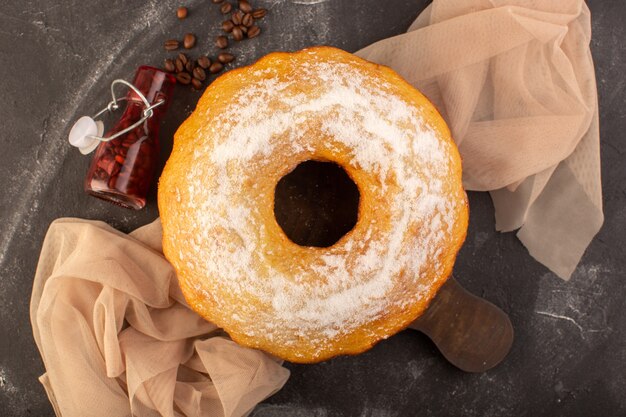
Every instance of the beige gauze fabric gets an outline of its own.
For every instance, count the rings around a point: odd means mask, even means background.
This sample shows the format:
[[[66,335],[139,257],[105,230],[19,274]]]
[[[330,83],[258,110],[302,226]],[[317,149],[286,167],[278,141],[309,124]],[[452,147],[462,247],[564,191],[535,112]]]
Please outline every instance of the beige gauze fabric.
[[[158,220],[126,236],[101,222],[75,219],[59,219],[51,224],[44,242],[34,281],[30,313],[34,336],[47,371],[40,379],[58,416],[67,417],[103,416],[112,417],[190,416],[229,417],[245,416],[261,401],[281,388],[290,374],[278,360],[262,352],[242,347],[229,340],[216,326],[204,320],[186,305],[173,269],[161,253],[162,229]]]
[[[409,29],[407,33],[380,41],[359,51],[357,55],[374,62],[390,66],[435,103],[448,123],[463,158],[464,184],[468,190],[490,191],[495,207],[496,229],[502,231],[519,230],[517,235],[533,256],[564,280],[570,277],[586,248],[603,223],[600,171],[597,95],[593,64],[589,47],[591,31],[589,10],[583,0],[434,0]]]

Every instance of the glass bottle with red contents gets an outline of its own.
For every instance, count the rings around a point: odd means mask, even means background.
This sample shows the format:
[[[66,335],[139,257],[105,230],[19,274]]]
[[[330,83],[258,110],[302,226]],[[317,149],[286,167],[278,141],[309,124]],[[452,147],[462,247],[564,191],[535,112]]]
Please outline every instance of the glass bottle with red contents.
[[[104,140],[97,147],[84,183],[85,191],[89,194],[127,208],[140,209],[145,206],[147,194],[154,176],[159,154],[159,142],[158,138],[160,121],[165,114],[175,83],[175,78],[162,70],[148,66],[140,66],[137,71],[131,86],[126,83],[130,89],[125,97],[126,107],[122,116],[115,126],[103,136]],[[118,105],[115,99],[112,103],[114,110]]]

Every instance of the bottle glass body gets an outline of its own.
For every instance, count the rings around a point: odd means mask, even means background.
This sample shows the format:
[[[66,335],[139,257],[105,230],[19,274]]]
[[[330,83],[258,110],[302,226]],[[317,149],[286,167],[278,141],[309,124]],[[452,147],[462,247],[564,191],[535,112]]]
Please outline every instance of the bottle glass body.
[[[148,192],[154,176],[159,154],[159,125],[172,94],[175,81],[173,76],[157,68],[142,66],[137,70],[133,84],[146,98],[151,105],[165,99],[165,103],[153,109],[152,116],[132,130],[110,141],[100,143],[95,152],[85,180],[85,191],[89,194],[127,208],[140,209],[145,206]],[[126,107],[122,116],[113,128],[103,136],[106,138],[131,126],[143,117],[146,103],[131,89],[125,97]]]

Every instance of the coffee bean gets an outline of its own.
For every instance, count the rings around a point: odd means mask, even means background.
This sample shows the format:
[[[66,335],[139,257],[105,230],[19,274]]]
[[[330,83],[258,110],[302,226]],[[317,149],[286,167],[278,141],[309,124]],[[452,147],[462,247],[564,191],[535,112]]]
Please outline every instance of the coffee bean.
[[[227,14],[231,12],[232,10],[232,5],[229,3],[224,3],[220,8],[221,13],[223,14]]]
[[[222,22],[222,30],[227,33],[233,32],[232,31],[235,25],[231,20],[227,20],[227,21]]]
[[[184,35],[183,44],[185,49],[190,49],[194,47],[196,43],[196,37],[192,33],[188,33]]]
[[[172,51],[178,49],[180,45],[179,41],[174,39],[170,39],[165,42],[164,45],[165,50],[170,51]]]
[[[188,60],[188,58],[186,54],[182,52],[181,51],[178,55],[178,59],[180,59],[182,61],[183,65],[187,64]]]
[[[180,58],[181,57],[178,57],[175,62],[175,71],[178,73],[183,72],[185,68],[185,65]]]
[[[223,49],[227,47],[228,45],[228,38],[225,36],[218,36],[215,43],[218,48]]]
[[[243,25],[240,25],[238,26],[244,34],[248,32],[248,27],[247,27]]]
[[[242,25],[246,27],[251,27],[254,23],[254,19],[252,15],[253,14],[247,13],[243,16],[242,21]]]
[[[255,25],[251,27],[250,27],[247,33],[248,38],[252,38],[257,37],[260,33],[261,31],[259,27]]]
[[[212,0],[212,3],[217,4],[221,3],[224,1],[222,0]]]
[[[182,20],[186,18],[188,14],[188,9],[185,7],[181,7],[183,6],[177,8],[177,15],[178,19]]]
[[[250,4],[247,0],[240,0],[238,1],[239,9],[244,13],[250,13],[252,10],[252,8]]]
[[[241,41],[243,38],[244,37],[242,29],[238,26],[237,26],[233,28],[232,33],[234,40],[239,41]]]
[[[206,72],[200,67],[196,67],[193,71],[193,77],[201,81],[204,81],[206,78]]]
[[[231,62],[235,59],[234,55],[231,54],[226,52],[221,52],[218,56],[217,58],[219,62],[223,64],[227,64]]]
[[[264,17],[267,13],[267,10],[263,8],[259,8],[261,9],[257,9],[252,12],[252,16],[256,19],[260,19]]]
[[[173,60],[171,59],[166,59],[164,63],[164,67],[165,71],[170,72],[170,73],[174,72],[176,68]]]
[[[243,17],[243,13],[240,11],[238,10],[232,14],[231,19],[235,26],[240,25]]]
[[[198,90],[200,90],[202,87],[202,81],[199,80],[195,78],[194,77],[191,81],[191,86],[192,84],[193,89]]]
[[[204,69],[205,69],[209,68],[211,64],[211,60],[206,56],[202,56],[198,58],[197,62],[198,66]]]
[[[209,69],[209,71],[211,74],[215,74],[219,72],[223,69],[223,65],[219,62],[213,62]]]
[[[181,84],[186,85],[190,84],[191,80],[191,76],[189,73],[183,72],[181,72],[176,75],[176,77],[177,81]]]
[[[195,61],[190,60],[190,61],[187,62],[187,64],[185,64],[185,70],[190,73],[194,70],[195,66]]]

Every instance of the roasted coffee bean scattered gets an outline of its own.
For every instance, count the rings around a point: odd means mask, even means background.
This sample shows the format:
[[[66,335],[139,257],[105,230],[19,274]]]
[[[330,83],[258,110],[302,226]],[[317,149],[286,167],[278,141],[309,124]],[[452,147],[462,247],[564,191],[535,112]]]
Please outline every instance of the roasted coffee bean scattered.
[[[171,73],[175,71],[176,68],[173,60],[171,59],[166,59],[164,63],[164,68],[166,71]]]
[[[261,9],[257,9],[252,12],[252,16],[256,19],[260,19],[264,17],[267,13],[267,10],[263,8],[259,8]]]
[[[223,69],[223,65],[219,62],[215,62],[210,66],[209,71],[211,74],[215,74],[219,72]]]
[[[231,20],[227,20],[227,21],[222,22],[222,30],[227,33],[233,32],[232,31],[235,25]]]
[[[220,8],[221,13],[223,14],[227,14],[231,12],[232,10],[232,6],[230,3],[226,2],[227,3],[222,4]]]
[[[204,69],[205,69],[209,68],[211,64],[211,60],[206,56],[202,56],[198,58],[197,62],[198,66]]]
[[[201,81],[204,81],[206,78],[206,72],[200,67],[195,67],[193,71],[193,77]]]
[[[195,61],[191,60],[189,60],[185,66],[185,70],[190,73],[194,70],[195,66]]]
[[[192,78],[190,74],[186,72],[181,72],[176,75],[176,77],[177,81],[182,84],[185,85],[191,84],[190,83]]]
[[[234,55],[231,54],[226,52],[223,52],[219,54],[217,58],[219,62],[223,64],[227,64],[231,62],[235,59]]]
[[[178,73],[183,72],[185,68],[185,64],[183,62],[180,57],[178,57],[175,62],[175,71]]]
[[[177,11],[177,15],[178,19],[182,20],[186,18],[188,14],[188,9],[185,7],[178,7]]]
[[[214,60],[205,55],[201,55],[196,59],[190,58],[182,52],[175,58],[165,59],[164,68],[167,72],[176,73],[177,82],[184,85],[192,84],[193,89],[200,90],[210,74],[216,74],[222,71],[225,65],[235,60],[235,56],[227,52],[220,52]],[[232,5],[234,1],[212,0],[212,3],[219,4],[220,12],[226,15],[230,14],[230,19],[223,21],[221,25],[223,32],[232,34],[232,39],[239,42],[245,38],[254,38],[260,35],[261,29],[254,21],[266,17],[267,9],[263,8],[254,9],[248,0],[236,0],[237,7]],[[183,47],[190,50],[197,44],[197,37],[191,33],[187,33],[182,41],[171,39],[165,42],[165,50],[173,51]],[[227,35],[216,36],[215,46],[220,49],[227,49],[230,43]],[[177,8],[177,17],[182,20],[188,17],[189,10],[182,6]]]
[[[242,21],[242,25],[246,27],[251,27],[254,23],[254,19],[251,13],[247,13],[243,16]]]
[[[184,35],[183,44],[185,49],[190,49],[194,47],[196,43],[196,37],[193,33],[188,33]]]
[[[234,40],[239,41],[240,41],[243,39],[244,35],[242,29],[239,27],[241,26],[237,26],[233,28],[232,33]]]
[[[231,19],[231,20],[236,26],[241,25],[243,14],[240,10],[238,10],[232,14]]]
[[[257,37],[260,33],[261,31],[259,27],[255,25],[251,27],[248,30],[247,34],[248,38],[252,38]]]
[[[180,45],[179,41],[174,39],[170,39],[165,42],[164,45],[165,50],[169,51],[173,51],[178,49]]]
[[[247,0],[240,0],[238,1],[239,9],[244,13],[248,13],[252,12],[252,8],[250,4]]]
[[[199,80],[195,78],[194,77],[191,81],[191,83],[192,87],[196,90],[200,90],[202,87],[202,82]]]
[[[215,43],[217,47],[221,49],[225,49],[228,45],[228,38],[225,36],[218,36]]]

